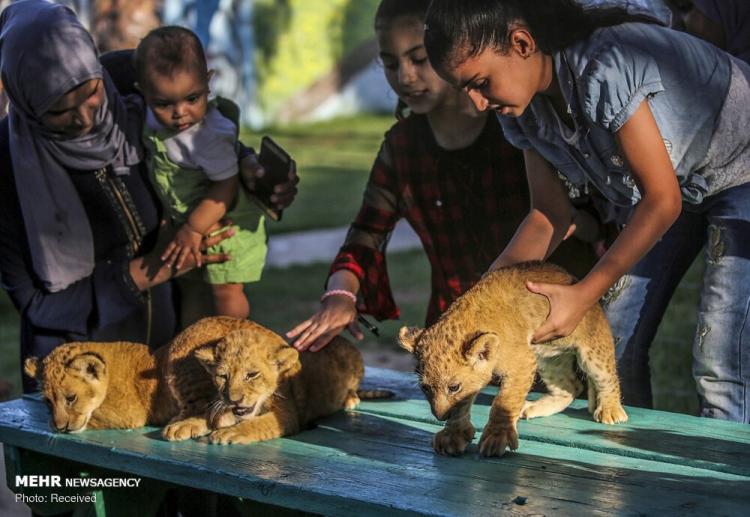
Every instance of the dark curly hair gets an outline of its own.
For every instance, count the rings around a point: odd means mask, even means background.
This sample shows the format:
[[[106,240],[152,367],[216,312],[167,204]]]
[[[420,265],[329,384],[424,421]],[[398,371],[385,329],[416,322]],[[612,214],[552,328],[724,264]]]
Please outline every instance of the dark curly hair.
[[[207,64],[202,44],[196,34],[190,30],[179,26],[163,26],[155,29],[148,33],[139,44],[133,56],[134,64],[139,82],[147,81],[148,72],[154,71],[162,75],[170,76],[178,71],[193,71],[204,74],[207,70]]]

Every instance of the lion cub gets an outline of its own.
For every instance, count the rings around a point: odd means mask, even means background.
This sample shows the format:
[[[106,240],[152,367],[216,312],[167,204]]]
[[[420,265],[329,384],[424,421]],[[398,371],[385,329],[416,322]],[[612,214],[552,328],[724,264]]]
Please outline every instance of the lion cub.
[[[135,428],[147,425],[165,425],[176,413],[176,405],[160,379],[162,366],[165,360],[166,346],[153,353],[146,345],[127,342],[72,342],[57,347],[42,360],[32,356],[26,359],[24,369],[26,374],[39,381],[42,394],[52,414],[50,424],[57,432],[79,432],[87,429],[114,429]]]
[[[185,330],[171,344],[166,377],[181,411],[162,431],[167,440],[181,440],[209,434],[208,441],[215,444],[247,443],[294,434],[305,428],[314,420],[344,408],[352,409],[360,402],[357,391],[364,372],[363,360],[357,348],[343,338],[337,338],[319,352],[300,354],[275,333],[250,321],[224,317],[214,317],[201,320]]]
[[[535,261],[492,271],[454,302],[434,325],[424,330],[402,327],[399,337],[402,347],[415,354],[421,387],[437,420],[447,420],[445,428],[435,435],[432,445],[437,453],[451,455],[461,454],[474,437],[475,430],[470,421],[470,408],[477,394],[496,376],[502,380],[501,388],[492,405],[488,422],[480,440],[480,453],[484,456],[502,456],[508,446],[512,451],[518,448],[517,419],[551,415],[564,410],[583,389],[576,375],[576,365],[587,375],[589,410],[596,421],[608,424],[624,422],[628,419],[620,401],[620,390],[616,369],[613,341],[608,323],[599,305],[592,306],[571,336],[536,345],[530,343],[531,336],[547,317],[550,306],[545,297],[528,292],[526,281],[565,284],[572,284],[575,278],[556,266]],[[525,401],[537,370],[549,391],[536,401]]]

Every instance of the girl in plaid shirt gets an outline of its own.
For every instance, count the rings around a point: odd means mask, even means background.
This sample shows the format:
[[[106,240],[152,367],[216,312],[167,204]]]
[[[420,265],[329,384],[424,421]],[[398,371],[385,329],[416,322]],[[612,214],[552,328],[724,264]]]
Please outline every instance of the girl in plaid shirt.
[[[391,293],[384,253],[391,232],[400,218],[406,218],[419,236],[432,267],[431,294],[427,315],[428,326],[459,296],[477,281],[508,242],[529,210],[529,199],[521,153],[506,142],[496,117],[476,111],[467,95],[440,79],[430,65],[423,43],[425,14],[430,0],[382,0],[375,18],[375,29],[386,78],[400,99],[399,106],[408,108],[412,114],[399,120],[388,132],[374,163],[361,208],[338,255],[332,265],[326,291],[321,299],[321,308],[311,317],[287,333],[298,350],[318,351],[345,328],[358,340],[363,337],[356,322],[358,309],[381,320],[398,318],[399,312]],[[593,261],[592,248],[572,238],[566,243],[569,268],[582,275]]]

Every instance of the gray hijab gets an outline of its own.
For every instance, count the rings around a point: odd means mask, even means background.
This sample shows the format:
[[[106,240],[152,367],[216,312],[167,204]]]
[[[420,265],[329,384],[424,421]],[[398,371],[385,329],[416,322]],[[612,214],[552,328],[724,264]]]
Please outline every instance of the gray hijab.
[[[111,166],[116,174],[128,174],[130,166],[138,163],[142,156],[137,122],[132,120],[128,124],[127,109],[108,75],[101,67],[93,40],[69,8],[39,0],[26,0],[10,4],[0,15],[0,75],[9,98],[9,120],[10,150],[15,182],[31,253],[34,270],[48,291],[56,292],[90,275],[94,267],[94,249],[91,227],[82,202],[69,175],[69,170],[92,171]],[[51,132],[41,124],[40,117],[62,96],[85,81],[103,78],[106,93],[104,101],[95,117],[94,127],[88,134],[72,139]]]

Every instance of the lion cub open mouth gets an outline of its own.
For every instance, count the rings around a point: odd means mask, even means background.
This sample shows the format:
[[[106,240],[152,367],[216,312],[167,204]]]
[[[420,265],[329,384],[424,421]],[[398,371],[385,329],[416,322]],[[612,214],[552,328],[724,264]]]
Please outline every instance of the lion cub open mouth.
[[[251,405],[253,406],[245,407],[235,407],[232,409],[232,413],[237,416],[244,416],[250,414],[255,409],[255,405]]]
[[[163,438],[173,441],[206,436],[207,442],[217,444],[247,443],[295,434],[316,419],[344,408],[352,408],[360,401],[357,392],[364,370],[362,358],[357,348],[343,338],[336,338],[320,352],[300,354],[279,335],[253,322],[226,317],[212,317],[201,320],[182,332],[170,343],[166,376],[180,411],[163,430]]]

